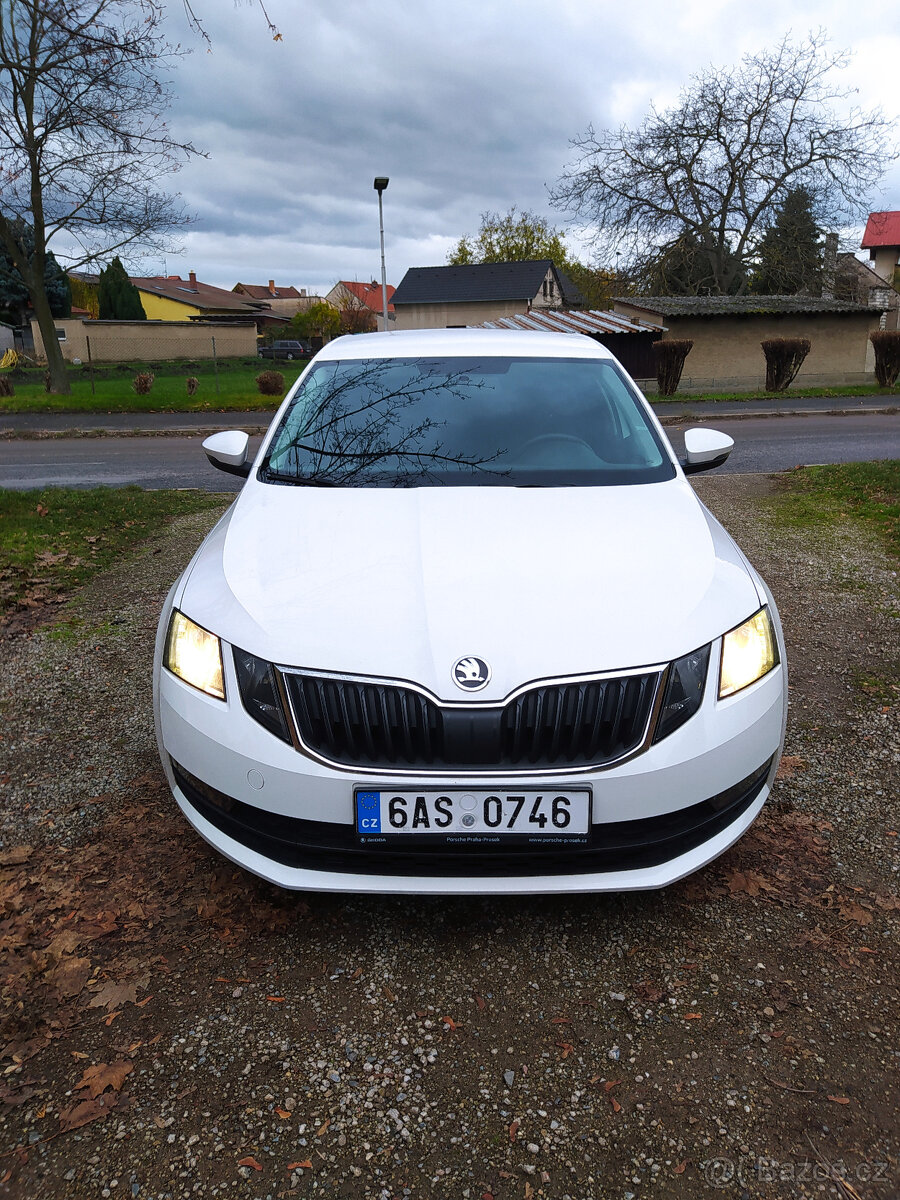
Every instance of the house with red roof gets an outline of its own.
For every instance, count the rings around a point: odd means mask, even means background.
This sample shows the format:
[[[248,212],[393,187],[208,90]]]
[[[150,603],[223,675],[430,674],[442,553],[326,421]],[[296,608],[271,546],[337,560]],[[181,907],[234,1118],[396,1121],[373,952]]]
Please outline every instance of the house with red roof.
[[[266,303],[272,311],[289,318],[301,311],[306,311],[312,304],[323,301],[321,296],[312,294],[305,288],[298,289],[292,285],[276,285],[275,280],[269,280],[267,285],[237,283],[231,291],[244,297],[249,301]]]
[[[873,270],[889,285],[895,285],[895,274],[900,263],[900,211],[870,213],[860,248],[868,250]]]
[[[364,282],[343,280],[337,282],[325,297],[326,301],[343,313],[359,313],[363,318],[367,315],[380,319],[383,313],[382,284],[376,281]],[[387,284],[388,320],[394,319],[394,308],[391,302],[396,288]]]

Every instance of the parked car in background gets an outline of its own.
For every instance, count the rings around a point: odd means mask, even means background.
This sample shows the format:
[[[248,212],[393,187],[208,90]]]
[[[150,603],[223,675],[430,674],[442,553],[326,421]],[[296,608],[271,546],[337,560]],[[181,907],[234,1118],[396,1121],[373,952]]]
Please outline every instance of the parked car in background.
[[[300,374],[251,463],[245,431],[218,432],[203,443],[212,464],[247,479],[240,496],[204,541],[163,606],[155,657],[156,722],[163,766],[174,796],[192,826],[229,859],[284,887],[372,892],[533,894],[656,888],[692,873],[728,848],[750,825],[767,800],[783,744],[787,699],[784,643],[773,596],[727,533],[698,499],[685,475],[721,465],[734,442],[708,428],[688,429],[680,461],[646,400],[609,352],[586,336],[524,331],[426,330],[348,336],[331,341]]]
[[[274,359],[289,360],[300,358],[310,357],[312,351],[309,345],[299,340],[277,340],[267,345],[261,345],[258,349],[259,357]]]

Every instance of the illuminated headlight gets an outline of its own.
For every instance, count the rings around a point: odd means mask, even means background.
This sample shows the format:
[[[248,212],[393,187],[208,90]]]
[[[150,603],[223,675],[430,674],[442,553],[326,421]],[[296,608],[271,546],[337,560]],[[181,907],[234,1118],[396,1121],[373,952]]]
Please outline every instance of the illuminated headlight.
[[[224,699],[225,695],[221,651],[219,638],[193,622],[177,610],[173,610],[166,641],[164,666],[187,683],[211,696]]]
[[[778,650],[773,627],[767,607],[763,607],[743,624],[726,634],[723,639],[719,689],[719,699],[724,698],[745,688],[771,671],[779,662]]]

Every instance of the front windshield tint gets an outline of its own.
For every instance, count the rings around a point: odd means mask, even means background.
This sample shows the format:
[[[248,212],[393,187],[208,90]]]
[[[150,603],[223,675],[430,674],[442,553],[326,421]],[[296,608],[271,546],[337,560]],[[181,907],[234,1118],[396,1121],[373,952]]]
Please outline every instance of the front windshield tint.
[[[320,361],[304,380],[280,424],[259,473],[267,482],[356,487],[460,485],[539,486],[620,485],[673,479],[674,464],[613,361],[577,358],[420,358]]]

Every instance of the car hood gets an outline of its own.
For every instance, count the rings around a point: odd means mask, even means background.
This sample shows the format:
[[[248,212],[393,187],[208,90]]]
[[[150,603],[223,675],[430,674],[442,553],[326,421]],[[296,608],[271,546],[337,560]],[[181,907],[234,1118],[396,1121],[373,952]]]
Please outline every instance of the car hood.
[[[200,549],[175,601],[193,620],[252,653],[284,665],[415,681],[444,699],[463,699],[450,676],[457,658],[476,654],[491,664],[492,678],[477,700],[501,699],[524,682],[547,677],[619,670],[669,661],[713,639],[750,615],[763,602],[741,553],[680,476],[666,483],[604,488],[512,488],[330,489],[268,485],[252,480]]]

